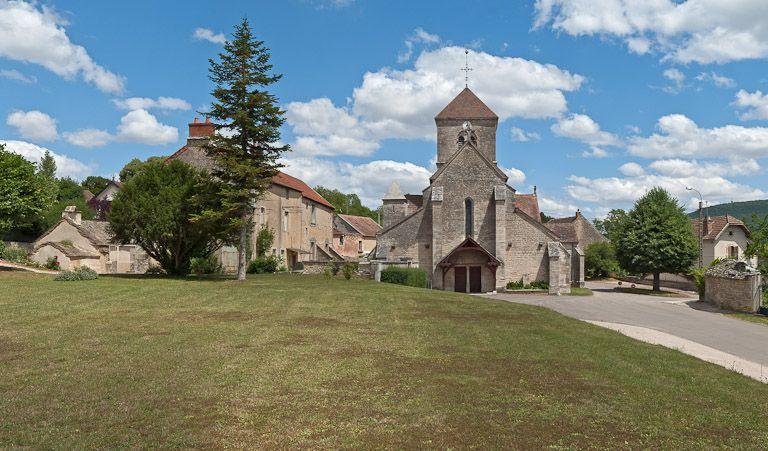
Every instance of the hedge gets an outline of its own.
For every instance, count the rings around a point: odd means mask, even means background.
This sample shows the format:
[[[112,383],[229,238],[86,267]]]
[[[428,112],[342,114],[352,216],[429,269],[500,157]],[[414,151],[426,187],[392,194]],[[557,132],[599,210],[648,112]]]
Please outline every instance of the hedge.
[[[381,282],[391,283],[415,287],[422,288],[427,288],[427,274],[425,270],[418,268],[404,268],[391,266],[384,269],[381,273]]]

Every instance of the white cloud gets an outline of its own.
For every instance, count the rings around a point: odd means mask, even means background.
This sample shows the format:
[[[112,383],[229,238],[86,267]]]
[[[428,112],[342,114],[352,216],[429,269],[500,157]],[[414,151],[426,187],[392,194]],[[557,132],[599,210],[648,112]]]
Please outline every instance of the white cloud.
[[[573,176],[569,177],[570,183],[565,189],[572,198],[580,202],[593,202],[604,206],[609,205],[627,207],[653,187],[659,186],[669,191],[675,196],[681,199],[691,208],[696,205],[697,200],[686,190],[686,186],[693,186],[700,190],[703,196],[708,202],[713,203],[762,199],[768,196],[768,192],[739,183],[733,182],[720,176],[711,174],[707,177],[694,176],[682,177],[657,174],[646,174],[627,178],[614,177],[600,178],[592,178]]]
[[[739,114],[739,118],[744,121],[749,120],[763,120],[768,119],[768,95],[763,94],[760,90],[750,93],[744,90],[740,90],[736,95],[736,99],[733,104],[734,105],[740,108],[747,109],[747,111]]]
[[[657,126],[661,133],[645,137],[636,136],[629,139],[628,150],[630,154],[642,157],[655,159],[680,157],[687,158],[717,158],[748,159],[768,157],[768,128],[758,127],[753,128],[731,125],[708,129],[699,127],[694,121],[682,114],[673,114],[661,117]]]
[[[354,89],[348,108],[337,107],[328,99],[315,99],[308,102],[293,102],[287,106],[287,119],[297,137],[310,136],[314,144],[326,136],[346,137],[359,143],[354,154],[360,154],[360,147],[371,151],[381,140],[394,138],[434,140],[435,134],[434,116],[464,88],[463,74],[455,68],[464,60],[464,49],[459,47],[443,47],[438,49],[423,51],[415,61],[412,69],[398,70],[387,68],[364,74],[362,85]],[[500,57],[481,52],[471,52],[470,59],[474,70],[470,84],[473,91],[497,113],[502,121],[511,117],[538,118],[557,117],[567,110],[564,92],[578,90],[584,78],[555,67],[520,58]],[[336,149],[335,154],[350,153],[342,149]],[[368,142],[368,146],[360,146],[361,142]]]
[[[527,132],[521,128],[517,127],[511,127],[510,132],[510,136],[512,141],[519,142],[526,142],[534,140],[539,140],[540,136],[537,132]]]
[[[566,201],[556,199],[539,195],[538,198],[540,210],[547,215],[555,217],[562,217],[573,216],[579,208],[575,205]]]
[[[768,54],[768,29],[765,25],[765,18],[768,13],[768,3],[763,0],[686,0],[682,1],[664,0],[642,1],[612,0],[538,0],[535,5],[536,11],[535,27],[550,26],[555,30],[564,32],[574,36],[590,35],[612,36],[626,41],[631,51],[642,54],[654,49],[662,53],[665,59],[672,59],[680,62],[717,63],[747,59],[765,58]]]
[[[588,150],[582,152],[581,156],[585,158],[604,158],[609,156],[608,152],[602,148],[593,146]]]
[[[313,187],[319,185],[340,190],[346,193],[354,193],[358,195],[363,203],[369,207],[375,208],[381,205],[381,200],[393,180],[397,181],[404,193],[412,193],[419,194],[428,186],[431,173],[428,169],[409,162],[399,162],[388,160],[376,160],[361,164],[356,164],[305,157],[287,158],[282,161],[286,165],[285,172],[289,174],[300,178]]]
[[[731,160],[726,163],[712,162],[700,162],[696,160],[670,159],[653,161],[649,166],[660,174],[673,177],[703,177],[731,175],[748,175],[758,173],[761,169],[759,164],[755,159],[739,160]]]
[[[0,1],[0,56],[11,59],[40,65],[69,81],[79,75],[87,82],[94,85],[103,92],[118,93],[124,90],[124,78],[113,73],[93,61],[84,47],[71,43],[64,27],[68,24],[50,8],[46,6],[37,7],[37,3],[30,3],[23,1]]]
[[[438,44],[440,42],[440,38],[438,35],[429,33],[424,30],[420,27],[416,28],[411,36],[405,40],[406,51],[398,55],[397,60],[398,63],[404,63],[410,60],[413,54],[415,46],[419,44],[430,45]]]
[[[618,137],[608,132],[601,130],[600,126],[589,116],[581,114],[572,114],[569,116],[563,117],[550,127],[552,132],[559,136],[577,140],[588,144],[594,148],[598,146],[620,146],[621,142]]]
[[[641,165],[637,163],[632,162],[628,162],[619,167],[619,170],[623,175],[632,177],[641,176],[645,174],[645,172]]]
[[[736,82],[732,79],[728,77],[720,75],[714,72],[710,72],[706,73],[702,72],[695,78],[698,80],[704,82],[709,82],[713,84],[718,87],[728,88],[732,88],[736,86]]]
[[[9,70],[4,69],[0,71],[0,77],[8,79],[17,81],[28,84],[36,83],[37,79],[32,76],[27,76],[17,70],[13,69]]]
[[[76,146],[88,148],[100,147],[105,145],[113,139],[113,136],[109,133],[103,130],[89,128],[85,129],[80,129],[76,131],[63,133],[64,138],[71,144]]]
[[[663,76],[679,85],[683,83],[686,77],[684,73],[677,69],[672,68],[664,71]]]
[[[519,186],[523,185],[526,179],[526,176],[524,172],[516,168],[509,168],[499,167],[508,177],[507,184],[513,187]]]
[[[71,177],[79,179],[93,172],[94,167],[83,163],[75,159],[54,152],[50,152],[56,162],[57,168],[57,177]],[[28,142],[10,140],[12,141],[0,141],[0,143],[5,145],[7,150],[19,154],[29,161],[39,163],[42,157],[48,149]]]
[[[58,135],[56,121],[51,116],[36,110],[31,111],[15,111],[9,114],[6,121],[7,124],[16,128],[21,137],[35,141],[52,141],[57,139]]]
[[[117,129],[116,139],[123,141],[140,143],[150,145],[162,145],[172,143],[178,141],[178,130],[174,127],[160,123],[155,116],[142,109],[131,111],[122,117]]]
[[[120,109],[129,110],[145,109],[146,110],[154,109],[167,110],[189,110],[193,107],[189,103],[182,99],[170,97],[161,97],[155,99],[139,97],[134,97],[122,99],[112,99],[113,103]]]
[[[222,33],[215,33],[211,30],[207,28],[195,28],[193,35],[194,39],[199,40],[204,40],[212,43],[219,44],[224,44],[226,41],[226,36]]]

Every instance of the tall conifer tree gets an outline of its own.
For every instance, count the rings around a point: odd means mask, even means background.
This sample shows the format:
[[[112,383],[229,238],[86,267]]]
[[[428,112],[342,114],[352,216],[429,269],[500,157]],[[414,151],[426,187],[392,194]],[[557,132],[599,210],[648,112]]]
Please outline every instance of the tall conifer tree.
[[[268,91],[268,87],[281,79],[282,75],[273,73],[269,50],[263,42],[255,38],[246,18],[235,28],[232,39],[224,44],[224,51],[218,55],[218,61],[210,59],[210,80],[214,82],[216,88],[211,92],[214,98],[209,115],[213,118],[218,132],[209,142],[207,150],[216,162],[214,173],[223,183],[222,196],[223,211],[214,213],[231,218],[231,225],[239,229],[238,251],[238,280],[244,280],[246,268],[246,249],[255,201],[266,191],[281,165],[277,161],[281,154],[289,150],[288,145],[279,145],[280,128],[284,122],[284,111],[277,106],[277,98]]]

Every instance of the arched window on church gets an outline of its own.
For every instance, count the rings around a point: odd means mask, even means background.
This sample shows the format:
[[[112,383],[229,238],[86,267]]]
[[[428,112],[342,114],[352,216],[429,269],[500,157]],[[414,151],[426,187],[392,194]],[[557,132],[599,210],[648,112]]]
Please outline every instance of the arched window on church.
[[[473,237],[473,227],[474,223],[473,212],[473,202],[471,198],[467,198],[465,201],[465,233],[467,237]]]

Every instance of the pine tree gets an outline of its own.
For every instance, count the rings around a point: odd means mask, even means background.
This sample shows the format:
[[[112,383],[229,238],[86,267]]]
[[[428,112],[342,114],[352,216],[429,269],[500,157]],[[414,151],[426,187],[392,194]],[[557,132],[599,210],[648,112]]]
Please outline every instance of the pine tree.
[[[39,172],[46,177],[50,179],[54,179],[56,174],[57,168],[54,158],[48,150],[46,150],[40,162],[39,167]]]
[[[246,269],[246,248],[248,244],[248,233],[256,200],[263,195],[281,166],[278,162],[279,155],[289,150],[288,145],[279,145],[280,129],[284,122],[284,112],[277,105],[277,98],[266,89],[281,79],[282,75],[272,73],[269,49],[255,37],[246,18],[235,28],[232,39],[224,44],[224,51],[218,55],[218,61],[210,60],[209,78],[216,85],[211,94],[214,98],[209,115],[215,120],[217,132],[225,129],[228,133],[216,133],[205,148],[217,164],[213,174],[224,183],[221,195],[223,210],[213,213],[232,218],[229,224],[239,229],[238,252],[238,280],[244,280]]]
[[[698,245],[690,221],[677,201],[666,190],[657,187],[652,189],[637,201],[632,209],[621,222],[621,226],[616,236],[612,239],[616,249],[616,256],[621,267],[632,274],[653,274],[653,290],[660,291],[660,273],[665,272],[671,273],[688,272],[698,257]]]

